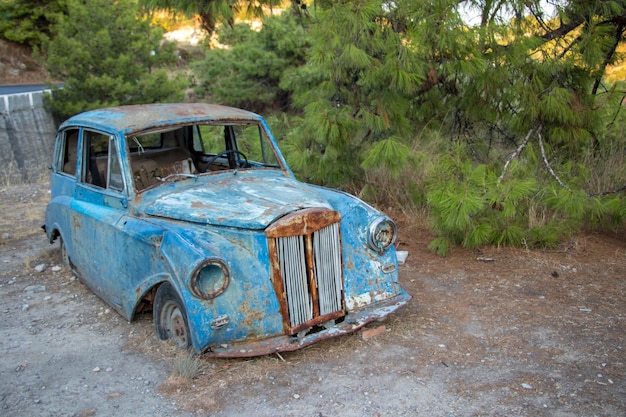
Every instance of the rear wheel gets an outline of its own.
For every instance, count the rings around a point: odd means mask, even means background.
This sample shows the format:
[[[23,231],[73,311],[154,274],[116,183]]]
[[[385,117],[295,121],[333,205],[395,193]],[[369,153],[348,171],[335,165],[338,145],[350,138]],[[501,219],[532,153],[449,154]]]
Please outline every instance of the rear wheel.
[[[167,282],[160,285],[157,291],[154,302],[153,315],[156,333],[161,340],[166,340],[170,339],[179,347],[185,349],[190,346],[190,338],[185,308],[180,298],[170,283]]]

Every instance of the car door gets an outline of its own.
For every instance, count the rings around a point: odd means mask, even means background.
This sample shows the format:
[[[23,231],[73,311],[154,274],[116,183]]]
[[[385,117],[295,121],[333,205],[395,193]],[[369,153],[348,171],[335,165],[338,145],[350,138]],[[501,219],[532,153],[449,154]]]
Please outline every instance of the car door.
[[[79,173],[72,204],[73,219],[70,223],[73,250],[71,254],[71,260],[75,268],[85,283],[104,299],[115,307],[120,308],[122,301],[122,295],[127,281],[123,267],[124,249],[120,242],[124,241],[119,224],[128,211],[127,189],[121,168],[118,138],[111,134],[88,129],[82,129],[81,136],[80,162],[78,166]]]

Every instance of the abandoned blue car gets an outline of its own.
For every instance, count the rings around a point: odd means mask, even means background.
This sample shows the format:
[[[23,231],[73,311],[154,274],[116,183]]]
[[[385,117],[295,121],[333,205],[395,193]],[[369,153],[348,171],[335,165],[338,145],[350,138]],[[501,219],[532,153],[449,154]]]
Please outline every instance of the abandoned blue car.
[[[139,313],[152,311],[156,333],[161,340],[171,339],[179,346],[217,357],[245,357],[299,349],[318,341],[357,330],[369,322],[386,316],[408,302],[410,296],[400,287],[394,242],[397,228],[391,219],[353,196],[338,191],[299,182],[288,167],[263,117],[247,111],[212,104],[154,104],[116,107],[90,111],[71,117],[58,128],[51,175],[51,199],[46,211],[45,228],[49,242],[59,241],[62,260],[84,283],[129,321]]]

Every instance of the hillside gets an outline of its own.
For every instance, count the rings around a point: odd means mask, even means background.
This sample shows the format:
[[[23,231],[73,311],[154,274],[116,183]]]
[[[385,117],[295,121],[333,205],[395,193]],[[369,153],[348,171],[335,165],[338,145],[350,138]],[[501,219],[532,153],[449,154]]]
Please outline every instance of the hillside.
[[[42,65],[29,48],[25,46],[0,39],[0,84],[35,84],[44,83],[48,80],[48,76],[42,67]]]

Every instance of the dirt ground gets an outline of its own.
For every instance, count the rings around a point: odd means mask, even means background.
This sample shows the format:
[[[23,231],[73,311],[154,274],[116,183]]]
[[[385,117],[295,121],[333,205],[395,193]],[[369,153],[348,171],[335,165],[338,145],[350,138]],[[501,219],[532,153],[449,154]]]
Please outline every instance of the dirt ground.
[[[626,234],[582,236],[555,252],[489,248],[479,252],[457,249],[447,258],[438,257],[425,249],[431,235],[405,219],[400,219],[399,250],[409,250],[408,262],[400,268],[401,283],[413,297],[410,304],[382,322],[369,325],[369,329],[385,328],[384,333],[366,339],[361,332],[324,342],[296,352],[243,360],[218,360],[201,357],[197,361],[154,336],[149,315],[129,324],[62,268],[56,245],[48,245],[40,228],[48,196],[46,183],[27,186],[0,186],[0,336],[0,415],[7,416],[264,416],[345,417],[369,416],[626,416]],[[192,380],[173,375],[186,364],[197,372]]]

